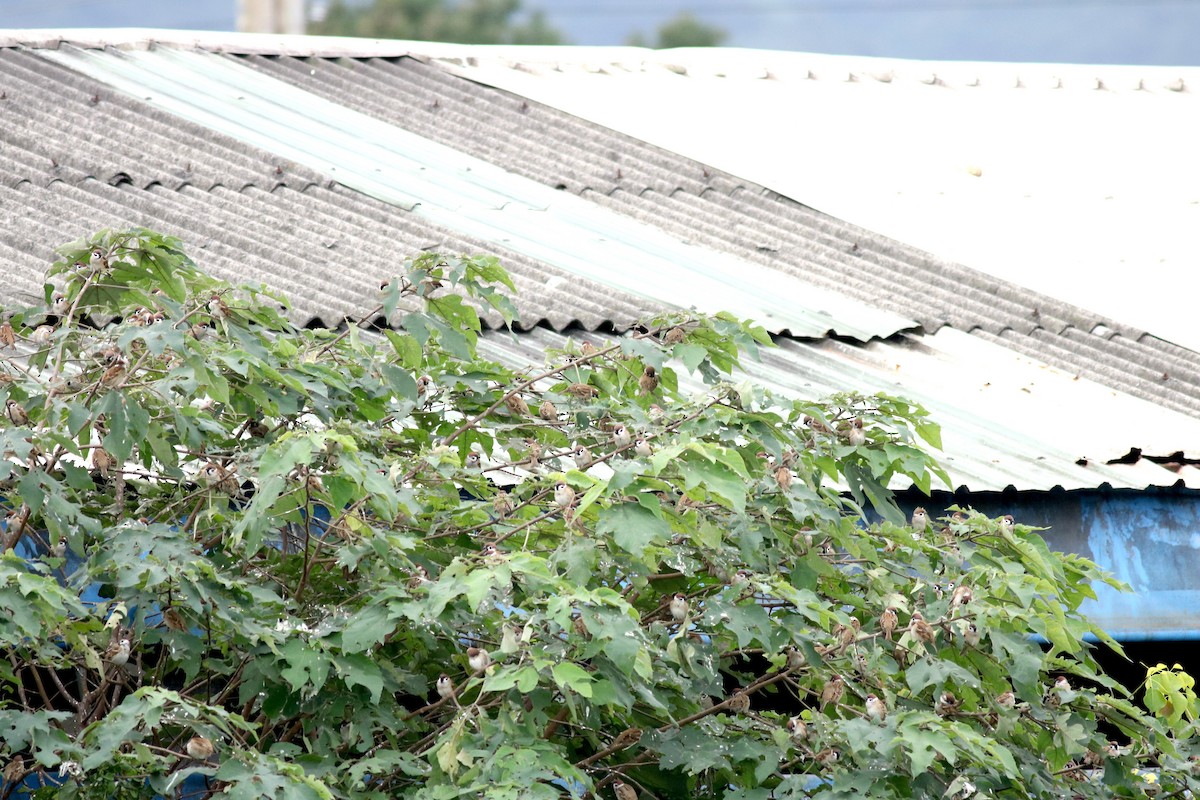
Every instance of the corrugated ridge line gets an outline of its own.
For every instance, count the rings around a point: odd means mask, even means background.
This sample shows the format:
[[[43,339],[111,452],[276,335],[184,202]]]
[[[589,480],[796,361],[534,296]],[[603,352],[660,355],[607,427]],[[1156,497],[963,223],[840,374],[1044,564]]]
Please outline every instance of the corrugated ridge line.
[[[803,216],[810,225],[762,227],[767,233],[794,236],[796,231],[832,231],[831,235],[862,243],[855,258],[835,260],[839,270],[859,270],[859,281],[848,280],[849,292],[841,275],[825,276],[825,283],[870,302],[875,294],[875,302],[894,311],[918,317],[933,331],[940,319],[966,331],[980,328],[996,334],[1011,328],[1028,335],[1040,326],[1056,336],[1073,326],[1090,330],[1100,324],[1135,338],[1141,333],[1055,299],[1038,295],[986,275],[932,257],[911,247],[889,242],[846,223],[828,218],[782,197],[769,202],[769,192],[754,192],[740,186],[732,188],[732,195],[754,197],[756,203],[775,202],[774,215]],[[1064,353],[1075,353],[1075,359],[1056,359],[1056,364],[1070,370],[1088,370],[1102,375],[1117,353],[1093,346],[1097,358],[1085,358],[1083,351],[1063,349]],[[452,117],[448,101],[438,109],[438,127],[443,128]],[[879,298],[901,289],[910,297],[902,302],[880,302]],[[498,110],[509,108],[509,113],[496,115],[499,119],[511,118],[512,99],[494,101]],[[718,203],[723,199],[717,189],[702,189],[702,198]],[[616,189],[632,182],[628,180],[611,180],[609,192],[615,197],[622,193]],[[1152,387],[1141,386],[1136,395],[1154,398],[1160,396]],[[453,77],[440,76],[439,91],[454,83]],[[386,117],[387,105],[377,102],[373,112]],[[881,269],[874,272],[859,267],[874,261]],[[587,124],[563,114],[566,120],[582,128]],[[593,142],[596,129],[593,125],[584,141]],[[328,76],[334,70],[316,69],[318,76]],[[466,93],[464,102],[475,103],[477,97]],[[397,63],[370,61],[387,64],[393,70],[402,69]],[[528,114],[546,110],[530,104]],[[454,91],[442,91],[438,97],[454,97]],[[594,201],[604,194],[601,187],[595,189]],[[506,161],[510,168],[521,166],[523,162]],[[818,276],[810,271],[805,278],[816,282]],[[931,271],[944,280],[929,280]],[[539,170],[542,181],[551,173]],[[502,93],[491,91],[492,96],[506,98]],[[673,196],[676,200],[686,195],[678,191]],[[581,180],[585,184],[596,184],[596,180]],[[754,259],[761,263],[770,261],[761,257]],[[957,288],[939,289],[944,284]],[[370,72],[360,68],[355,74]],[[641,183],[657,183],[652,178]],[[559,139],[573,141],[569,135]]]
[[[698,181],[667,182],[651,176],[641,181],[615,179],[615,169],[619,166],[633,176],[640,170],[678,176],[684,164],[699,172],[701,166],[636,139],[607,130],[567,114],[526,102],[506,93],[478,85],[411,59],[329,63],[316,59],[306,61],[253,57],[254,63],[317,91],[321,90],[376,117],[436,137],[446,135],[447,122],[464,126],[471,134],[455,140],[455,146],[485,158],[498,159],[493,137],[479,137],[477,119],[487,117],[491,130],[508,133],[509,139],[500,138],[501,145],[520,139],[522,146],[511,153],[524,157],[503,160],[506,168],[532,173],[531,165],[548,161],[529,157],[538,142],[529,140],[527,127],[506,125],[521,103],[529,110],[518,118],[526,121],[534,115],[552,117],[558,145],[551,149],[536,147],[558,161],[593,165],[597,174],[580,182],[599,194],[610,195],[632,183],[644,187],[667,186],[719,202],[739,189],[756,195],[761,208],[768,193],[764,189],[752,193],[747,182],[715,172],[711,175],[729,182],[728,192]],[[893,275],[911,275],[914,282],[906,287],[927,310],[899,312],[920,315],[932,330],[951,319],[963,330],[978,325],[997,333],[1007,327],[1031,330],[1039,324],[1060,330],[1071,324],[1081,327],[1103,322],[1115,329],[1130,330],[1047,297],[1031,296],[1026,290],[935,258],[926,253],[777,197],[774,214],[787,213],[793,225],[757,228],[781,235],[807,229],[829,231],[832,238],[860,243],[860,259],[873,253],[886,273],[868,275],[886,291]],[[620,143],[618,164],[594,157],[582,160],[574,157],[576,151],[596,153],[596,132],[603,131],[606,140]],[[440,103],[435,116],[399,112],[397,97],[432,97]],[[929,270],[954,279],[960,291],[946,291],[941,306],[924,302],[930,293]],[[842,268],[852,266],[855,258],[837,261],[838,269],[826,276],[825,286],[837,286]],[[555,186],[552,172],[538,169],[538,179]],[[963,312],[964,295],[979,316],[973,319]],[[1052,317],[1039,322],[1029,319],[1032,308]],[[436,85],[436,91],[425,91],[411,76]],[[994,310],[998,290],[1003,290],[1004,311]],[[473,116],[455,108],[453,101],[477,110]],[[370,68],[393,75],[390,82],[380,80]],[[499,113],[478,113],[482,105]],[[731,253],[745,258],[743,247]]]
[[[1074,456],[1047,446],[1046,442],[1014,439],[1010,428],[994,424],[983,424],[969,411],[938,403],[935,417],[959,439],[970,442],[970,456],[939,455],[939,460],[950,470],[957,486],[1001,488],[1011,485],[1021,489],[1092,488],[1105,482],[1118,487],[1143,488],[1147,485],[1170,485],[1176,478],[1154,464],[1079,467],[1074,462]],[[915,346],[907,335],[900,336],[898,344],[874,342],[864,347],[826,340],[819,343],[782,342],[780,348],[762,350],[763,362],[744,359],[747,377],[774,392],[813,401],[853,386],[861,390],[896,391],[899,386],[885,368],[891,348],[908,349]],[[564,346],[566,336],[541,329],[520,336],[515,343],[505,336],[482,338],[481,350],[508,364],[540,364],[547,348]],[[682,372],[679,377],[682,387],[701,388],[703,384],[694,376]],[[920,344],[919,348],[936,359],[938,350]],[[590,339],[607,343],[615,341],[602,335],[590,335]]]
[[[163,105],[203,124],[210,124],[297,160],[339,170],[343,182],[398,204],[413,204],[419,214],[490,239],[496,238],[535,257],[665,303],[674,303],[680,281],[690,281],[689,302],[713,310],[724,308],[781,330],[817,336],[832,328],[860,339],[892,334],[915,323],[837,295],[813,300],[823,311],[814,311],[806,302],[816,287],[795,284],[770,271],[738,283],[730,278],[730,270],[753,276],[752,264],[685,244],[659,229],[596,209],[592,204],[548,191],[541,184],[516,176],[509,178],[492,164],[386,124],[369,125],[366,117],[334,102],[319,106],[313,94],[266,76],[256,80],[245,66],[216,56],[163,49],[150,52],[101,53],[66,49],[45,54],[131,91],[153,90]],[[243,104],[229,95],[243,91],[252,101]],[[407,193],[395,189],[398,177],[412,186]],[[536,211],[547,204],[552,208],[544,217]],[[602,259],[613,265],[608,271],[598,267]],[[306,103],[304,112],[290,110]]]
[[[1077,350],[1067,346],[1071,340],[1039,329],[1028,335],[1007,331],[998,335],[983,331],[975,331],[976,335],[1067,372],[1089,378],[1114,390],[1145,399],[1167,409],[1196,417],[1196,399],[1184,393],[1168,390],[1159,384],[1152,395],[1136,381],[1128,381],[1126,366],[1113,367],[1093,360],[1091,372],[1080,371],[1081,354]],[[1181,442],[1181,447],[1188,443]]]
[[[263,282],[291,297],[304,322],[315,317],[330,325],[337,325],[346,313],[361,313],[374,299],[379,280],[395,275],[394,265],[414,254],[418,246],[435,244],[439,233],[449,253],[495,253],[511,267],[519,255],[465,240],[450,232],[438,231],[426,221],[395,213],[395,208],[375,200],[378,214],[371,218],[351,211],[350,233],[357,248],[372,240],[379,260],[365,268],[357,261],[332,268],[312,256],[328,250],[319,242],[320,223],[329,220],[328,211],[339,208],[339,199],[347,199],[361,209],[365,197],[352,191],[343,198],[312,184],[304,194],[281,186],[271,193],[251,186],[240,191],[218,186],[210,192],[186,185],[178,191],[159,186],[144,190],[127,184],[117,187],[90,178],[80,183],[56,181],[48,192],[31,189],[5,198],[4,206],[10,215],[23,209],[23,221],[0,235],[9,239],[14,229],[34,232],[28,244],[38,267],[19,283],[21,291],[31,292],[40,287],[41,274],[54,258],[53,247],[103,228],[140,225],[182,237],[187,250],[205,267],[234,282]],[[610,304],[574,303],[574,284],[564,279],[558,291],[546,287],[547,270],[517,268],[516,281],[524,296],[543,294],[561,298],[547,320],[562,327],[573,323],[603,325],[611,318]],[[522,302],[519,294],[516,304],[526,326],[538,323],[546,304]],[[293,291],[297,274],[321,284],[319,292],[299,295]],[[617,303],[631,321],[652,314],[654,309]],[[502,322],[493,312],[484,316],[495,326]],[[291,218],[290,230],[279,224],[286,214]],[[71,220],[69,231],[60,223]]]
[[[174,186],[186,182],[209,188],[217,183],[237,184],[236,188],[249,184],[308,183],[323,180],[320,176],[290,162],[283,176],[272,174],[282,160],[265,151],[257,151],[231,138],[212,132],[206,137],[192,136],[185,144],[179,135],[188,123],[73,70],[29,53],[0,49],[0,71],[26,85],[13,87],[10,103],[29,91],[31,101],[21,105],[22,115],[11,117],[10,130],[21,123],[22,116],[34,121],[40,136],[69,136],[59,163],[85,164],[89,172],[103,181],[122,171],[143,187],[155,181]],[[101,103],[92,106],[87,99],[99,92]],[[190,174],[180,168],[189,162],[194,166]],[[213,174],[199,171],[195,167],[210,167]],[[78,90],[78,94],[63,91],[63,86]]]

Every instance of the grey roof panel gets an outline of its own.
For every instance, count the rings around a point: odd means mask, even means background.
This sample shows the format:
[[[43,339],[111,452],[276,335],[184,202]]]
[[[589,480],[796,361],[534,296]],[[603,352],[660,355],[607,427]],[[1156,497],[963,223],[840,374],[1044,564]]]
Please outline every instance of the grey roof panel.
[[[931,334],[945,324],[1003,342],[1059,368],[1093,378],[1135,395],[1200,417],[1200,392],[1194,391],[1190,378],[1200,375],[1200,354],[1159,341],[1092,313],[929,254],[816,211],[757,186],[573,116],[467,80],[415,59],[307,59],[252,56],[243,59],[264,71],[396,125],[450,145],[531,178],[659,226],[675,234],[773,268],[918,321]],[[1165,347],[1170,349],[1177,381],[1130,380],[1129,375],[1160,358]],[[478,133],[479,119],[487,119],[487,135]]]

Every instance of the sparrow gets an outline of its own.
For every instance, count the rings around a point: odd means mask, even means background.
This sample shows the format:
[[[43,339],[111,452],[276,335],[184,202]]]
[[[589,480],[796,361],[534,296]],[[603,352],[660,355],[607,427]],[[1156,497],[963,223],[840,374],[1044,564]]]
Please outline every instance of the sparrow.
[[[596,397],[600,394],[597,388],[585,383],[576,382],[569,385],[565,391],[569,394],[580,399],[588,399]]]
[[[584,471],[593,461],[591,453],[589,449],[582,445],[576,445],[572,451],[572,456],[577,468]]]
[[[490,665],[490,656],[487,650],[475,647],[469,647],[466,652],[468,659],[468,665],[471,671],[476,674],[481,673]]]
[[[793,671],[803,667],[806,663],[806,657],[803,651],[792,643],[785,648],[786,658],[785,666],[789,671]]]
[[[857,635],[861,628],[861,623],[855,618],[851,618],[851,623],[848,625],[838,624],[834,630],[834,635],[838,642],[838,651],[839,655],[844,654],[854,642],[857,638]]]
[[[953,591],[950,602],[950,610],[953,611],[970,603],[973,599],[973,591],[965,584],[959,584]]]
[[[660,379],[654,367],[650,365],[645,365],[643,373],[638,380],[640,394],[647,395],[656,391],[659,387]]]
[[[793,474],[789,467],[781,465],[775,469],[774,476],[776,483],[783,492],[787,492],[792,484],[793,478]]]
[[[618,779],[613,781],[613,788],[616,800],[638,800],[638,792],[632,787]]]
[[[477,452],[472,451],[467,453],[464,459],[464,468],[469,471],[480,471],[482,468],[482,456]]]
[[[6,402],[6,414],[13,425],[20,426],[26,426],[29,422],[29,417],[27,411],[17,401],[10,398]]]
[[[207,304],[207,311],[214,319],[219,320],[228,318],[230,314],[230,309],[220,296],[214,293],[210,298]]]
[[[572,626],[575,633],[585,640],[589,640],[592,638],[590,631],[582,617],[583,616],[574,616],[572,622]]]
[[[743,569],[738,569],[734,574],[731,583],[734,585],[744,585],[749,583],[752,576],[749,570]]]
[[[510,412],[518,416],[525,417],[530,416],[530,410],[526,401],[517,394],[506,396],[505,403]]]
[[[124,637],[109,644],[104,654],[104,659],[116,666],[122,666],[126,664],[130,658],[131,648],[131,642],[129,638]]]
[[[512,512],[514,508],[510,495],[505,490],[499,490],[493,499],[493,509],[499,518],[506,516]]]
[[[96,248],[91,251],[89,261],[91,266],[96,269],[103,270],[107,269],[109,265],[109,261],[107,256],[102,249]]]
[[[61,292],[55,292],[51,300],[50,310],[57,316],[65,316],[69,310],[70,305],[67,296]]]
[[[560,481],[555,485],[554,494],[554,503],[559,507],[565,509],[573,506],[576,498],[576,494],[573,488],[564,481]]]
[[[437,390],[432,378],[428,374],[419,376],[416,383],[418,399],[429,400],[435,395]]]
[[[628,446],[632,440],[631,436],[626,426],[622,423],[618,423],[612,428],[613,440],[615,445],[619,448]]]
[[[97,446],[92,449],[92,456],[93,466],[102,476],[107,477],[111,469],[115,464],[115,459],[106,449],[101,446]]]
[[[233,472],[215,462],[207,462],[201,469],[198,475],[199,481],[204,485],[215,490],[229,494],[233,494],[239,489],[239,484]]]
[[[919,611],[913,611],[910,620],[908,628],[910,634],[916,639],[924,643],[929,644],[933,643],[935,636],[935,632],[932,626],[927,622]]]
[[[727,703],[728,710],[737,714],[743,714],[748,712],[750,708],[750,702],[749,695],[742,689],[737,689],[730,697]]]
[[[862,445],[866,442],[866,435],[863,429],[863,422],[861,418],[854,418],[850,423],[846,433],[846,437],[848,442],[851,446],[858,447]]]
[[[50,555],[56,558],[65,558],[67,547],[67,540],[65,536],[60,536],[55,543],[50,549]]]
[[[686,333],[682,327],[676,326],[668,330],[664,336],[664,340],[667,345],[673,345],[681,343],[686,339]]]
[[[995,701],[996,705],[1001,709],[1010,710],[1015,708],[1016,702],[1014,693],[1010,689],[996,696]]]
[[[499,550],[495,544],[489,542],[482,545],[480,552],[483,558],[486,563],[498,563],[503,561],[503,553]]]
[[[23,778],[25,771],[24,757],[19,754],[13,757],[4,768],[2,775],[4,783],[10,784],[16,784]]]
[[[1014,529],[1014,519],[1012,515],[1005,515],[999,518],[999,525],[1002,531],[1005,535],[1012,536]]]
[[[678,623],[682,623],[688,615],[689,607],[686,595],[680,592],[676,592],[672,597],[669,603],[669,609],[672,619]]]
[[[786,729],[794,742],[799,743],[803,741],[807,738],[808,732],[807,725],[801,717],[797,716],[793,716],[786,722]]]
[[[582,356],[586,357],[594,355],[600,351],[589,341],[585,341],[582,342],[580,350]]]
[[[647,412],[650,419],[654,421],[660,421],[665,415],[665,410],[660,405],[652,403],[648,408]]]
[[[1043,702],[1049,709],[1057,709],[1062,705],[1063,697],[1063,693],[1071,690],[1071,686],[1065,676],[1059,676],[1052,687],[1047,690],[1043,697]]]
[[[929,518],[926,511],[923,507],[916,507],[912,513],[911,520],[911,525],[916,533],[923,533],[927,531],[929,524]]]
[[[879,621],[880,629],[886,640],[892,641],[894,632],[898,622],[898,614],[895,607],[888,607],[881,613]]]
[[[634,450],[637,455],[641,457],[650,457],[653,452],[652,448],[648,440],[644,437],[639,437],[634,440]]]
[[[960,702],[953,693],[946,691],[941,694],[935,703],[934,710],[936,714],[943,717],[952,715],[958,711]]]
[[[454,694],[455,688],[452,680],[447,674],[443,673],[438,677],[436,684],[436,690],[439,697],[443,699],[450,697]]]
[[[7,348],[15,348],[16,338],[16,333],[9,321],[5,320],[0,325],[0,346]]]
[[[30,340],[35,344],[40,345],[48,344],[54,332],[54,327],[44,324],[36,327],[30,336]]]
[[[164,623],[169,630],[179,632],[187,630],[187,625],[185,619],[177,609],[169,607],[163,610],[162,615]]]
[[[835,748],[825,748],[816,754],[814,758],[819,764],[828,765],[836,763],[840,757],[839,751]]]
[[[549,421],[557,421],[558,417],[558,412],[554,403],[548,399],[542,402],[539,407],[539,417],[544,420]]]
[[[124,384],[128,373],[127,365],[123,359],[117,361],[107,368],[102,374],[99,380],[99,384],[106,388],[118,388]]]
[[[821,692],[820,699],[820,707],[822,710],[831,703],[836,705],[843,696],[845,687],[844,681],[840,675],[835,675],[825,683]]]
[[[194,735],[186,744],[185,748],[188,756],[193,759],[203,761],[208,759],[214,754],[215,750],[213,742],[207,737],[200,735]]]
[[[407,585],[409,589],[416,589],[428,585],[431,581],[427,569],[419,564],[415,564],[411,573]]]
[[[888,712],[885,702],[876,695],[871,693],[866,696],[865,705],[867,715],[871,720],[880,724],[884,724]]]
[[[980,633],[976,624],[971,621],[966,627],[963,633],[963,639],[966,644],[971,647],[977,647],[980,641]]]

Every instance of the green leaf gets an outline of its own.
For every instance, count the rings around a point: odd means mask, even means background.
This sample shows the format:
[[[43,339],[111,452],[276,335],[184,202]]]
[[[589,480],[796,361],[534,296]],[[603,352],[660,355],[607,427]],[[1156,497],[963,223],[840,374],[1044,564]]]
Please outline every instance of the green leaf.
[[[570,689],[586,698],[592,697],[592,678],[588,673],[572,662],[560,662],[552,667],[552,674],[557,685],[561,688]]]
[[[623,503],[603,509],[600,513],[597,532],[603,535],[611,536],[616,544],[627,552],[639,557],[650,544],[665,542],[671,535],[670,525],[663,519],[638,503]]]

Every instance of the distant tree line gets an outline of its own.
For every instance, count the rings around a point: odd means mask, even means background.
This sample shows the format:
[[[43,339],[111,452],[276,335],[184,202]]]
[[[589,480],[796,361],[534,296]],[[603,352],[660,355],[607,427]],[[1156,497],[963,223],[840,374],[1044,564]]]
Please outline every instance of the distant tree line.
[[[320,18],[309,23],[312,34],[454,42],[470,44],[570,44],[561,32],[548,23],[544,10],[534,9],[525,14],[520,0],[377,0],[365,3],[348,0],[332,0]],[[659,26],[652,41],[640,31],[634,31],[626,38],[629,45],[659,48],[719,46],[727,39],[727,31],[705,23],[687,12],[682,12]]]

